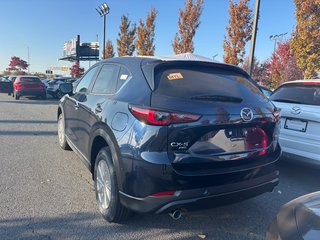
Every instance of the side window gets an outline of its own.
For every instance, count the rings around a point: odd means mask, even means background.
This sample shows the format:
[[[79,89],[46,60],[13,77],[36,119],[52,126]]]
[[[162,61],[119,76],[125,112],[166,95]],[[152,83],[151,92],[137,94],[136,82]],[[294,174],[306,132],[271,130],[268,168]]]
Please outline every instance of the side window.
[[[117,83],[116,91],[118,91],[121,87],[131,76],[131,75],[127,68],[123,67],[121,67]]]
[[[97,70],[97,66],[88,71],[80,81],[77,86],[75,92],[87,92],[92,79],[94,76]]]
[[[97,78],[94,84],[92,91],[92,93],[101,94],[111,94],[115,92],[116,85],[117,81],[118,71],[119,73],[119,67],[114,65],[103,65]]]

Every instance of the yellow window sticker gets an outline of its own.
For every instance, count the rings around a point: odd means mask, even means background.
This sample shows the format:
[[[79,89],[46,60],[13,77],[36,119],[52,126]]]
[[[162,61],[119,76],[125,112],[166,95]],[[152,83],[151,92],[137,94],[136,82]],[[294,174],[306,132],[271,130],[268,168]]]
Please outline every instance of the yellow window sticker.
[[[127,80],[128,76],[127,74],[121,74],[120,79],[121,80]]]
[[[168,80],[176,80],[183,79],[183,75],[180,73],[169,73],[171,74],[167,75]]]

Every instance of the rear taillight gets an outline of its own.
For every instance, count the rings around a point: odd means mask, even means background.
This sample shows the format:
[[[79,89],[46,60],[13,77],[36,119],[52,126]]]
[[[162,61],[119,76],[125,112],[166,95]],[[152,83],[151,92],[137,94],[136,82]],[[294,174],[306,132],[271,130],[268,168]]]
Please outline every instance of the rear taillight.
[[[15,90],[20,90],[24,89],[23,83],[21,82],[17,82],[14,84]]]
[[[264,130],[260,128],[250,128],[246,130],[245,144],[246,150],[254,150],[261,149],[261,151],[260,151],[254,155],[258,156],[266,154],[266,149],[268,145],[268,136]]]
[[[134,116],[139,120],[147,124],[152,125],[168,125],[176,123],[180,123],[193,122],[198,120],[201,116],[199,115],[180,113],[176,113],[160,111],[136,107],[134,106],[130,106],[129,109]]]
[[[273,114],[275,118],[276,121],[275,126],[275,127],[273,135],[273,149],[276,149],[279,139],[281,124],[281,109],[279,108],[277,108]]]
[[[276,108],[276,109],[273,114],[274,118],[275,116],[276,121],[279,121],[281,118],[281,109],[280,108]]]

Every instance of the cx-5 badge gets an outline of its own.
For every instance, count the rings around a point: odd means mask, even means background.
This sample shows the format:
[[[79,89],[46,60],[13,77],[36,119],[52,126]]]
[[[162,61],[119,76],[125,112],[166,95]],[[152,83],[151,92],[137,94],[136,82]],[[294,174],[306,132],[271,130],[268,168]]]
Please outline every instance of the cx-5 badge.
[[[244,108],[240,111],[240,115],[242,119],[242,120],[247,121],[251,121],[253,118],[253,111],[249,108]]]

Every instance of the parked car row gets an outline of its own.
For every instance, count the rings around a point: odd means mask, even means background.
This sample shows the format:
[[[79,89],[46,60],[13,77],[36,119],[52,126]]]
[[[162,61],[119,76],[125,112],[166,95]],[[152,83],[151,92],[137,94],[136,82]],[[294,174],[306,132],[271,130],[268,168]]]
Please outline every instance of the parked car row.
[[[48,94],[55,98],[59,99],[63,96],[59,90],[59,84],[68,82],[73,83],[78,79],[68,77],[62,78],[58,78],[41,80],[37,77],[33,76],[28,76],[22,75],[24,76],[12,76],[5,78],[0,78],[0,93],[8,93],[8,95],[13,95],[17,101],[21,96],[32,96],[41,97],[42,99],[46,99],[46,94]]]

